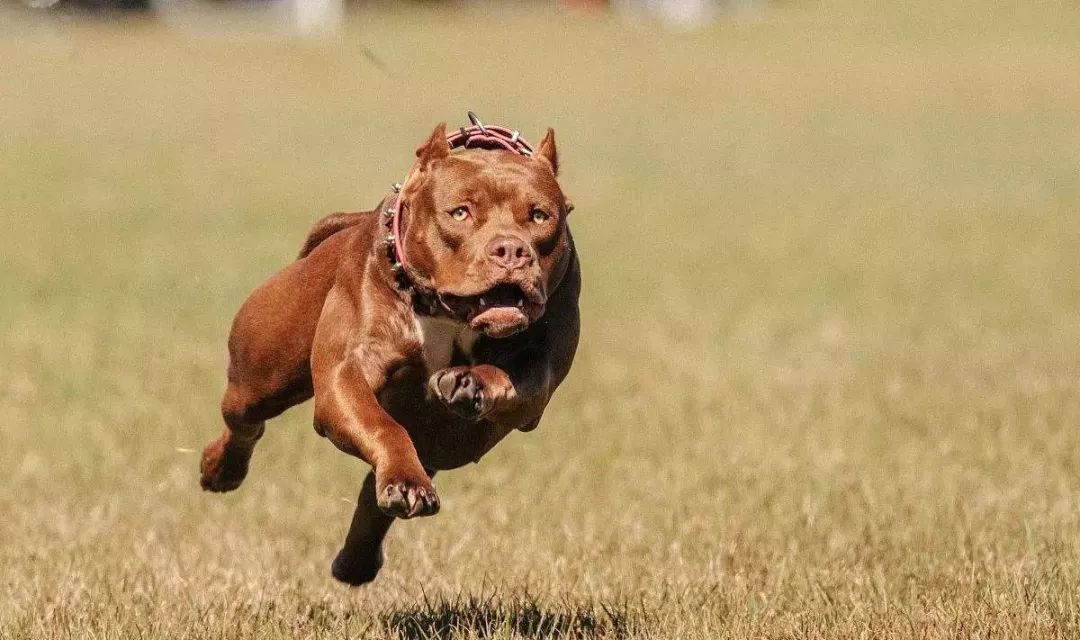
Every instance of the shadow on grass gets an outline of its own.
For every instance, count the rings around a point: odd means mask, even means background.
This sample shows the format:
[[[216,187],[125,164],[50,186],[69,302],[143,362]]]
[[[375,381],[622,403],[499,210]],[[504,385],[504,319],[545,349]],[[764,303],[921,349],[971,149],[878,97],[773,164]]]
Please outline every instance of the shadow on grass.
[[[392,611],[384,615],[383,622],[391,634],[403,640],[428,640],[467,637],[489,638],[496,636],[508,636],[535,638],[627,638],[628,615],[624,607],[575,603],[567,603],[544,607],[526,597],[507,601],[469,597],[436,602],[425,601],[416,606]]]

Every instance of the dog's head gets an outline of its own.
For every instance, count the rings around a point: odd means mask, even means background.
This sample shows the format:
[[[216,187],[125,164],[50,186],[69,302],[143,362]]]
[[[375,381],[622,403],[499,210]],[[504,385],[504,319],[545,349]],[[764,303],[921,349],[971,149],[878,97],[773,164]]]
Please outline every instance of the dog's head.
[[[532,157],[507,151],[467,150],[452,154],[446,140],[445,124],[440,124],[417,152],[418,164],[401,195],[404,211],[401,243],[408,260],[408,275],[420,285],[435,292],[458,319],[496,339],[518,333],[543,315],[548,298],[565,274],[571,251],[567,228],[568,203],[557,181],[558,162],[554,134],[550,128]]]

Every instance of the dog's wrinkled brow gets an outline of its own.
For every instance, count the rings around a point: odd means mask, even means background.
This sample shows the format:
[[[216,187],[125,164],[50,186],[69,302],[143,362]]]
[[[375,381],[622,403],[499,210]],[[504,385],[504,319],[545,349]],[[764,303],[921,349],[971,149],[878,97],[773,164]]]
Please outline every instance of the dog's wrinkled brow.
[[[513,171],[504,171],[499,168],[491,167],[467,179],[442,185],[435,199],[442,204],[450,204],[454,202],[469,202],[479,205],[487,205],[492,203],[529,201],[529,204],[540,204],[554,206],[558,198],[558,192],[552,193],[552,188],[545,189],[543,184],[536,184],[542,179],[523,167],[512,167]]]

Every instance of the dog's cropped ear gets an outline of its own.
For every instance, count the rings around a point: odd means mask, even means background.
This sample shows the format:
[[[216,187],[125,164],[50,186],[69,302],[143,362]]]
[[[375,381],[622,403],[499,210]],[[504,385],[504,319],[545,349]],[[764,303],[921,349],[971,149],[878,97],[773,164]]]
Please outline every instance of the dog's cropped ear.
[[[548,162],[551,167],[554,174],[558,175],[559,166],[555,140],[555,134],[553,129],[549,127],[536,152],[535,156]]]
[[[428,140],[416,150],[416,154],[419,160],[419,164],[421,169],[426,167],[435,160],[444,158],[450,156],[450,149],[446,137],[446,123],[439,123],[435,128]]]

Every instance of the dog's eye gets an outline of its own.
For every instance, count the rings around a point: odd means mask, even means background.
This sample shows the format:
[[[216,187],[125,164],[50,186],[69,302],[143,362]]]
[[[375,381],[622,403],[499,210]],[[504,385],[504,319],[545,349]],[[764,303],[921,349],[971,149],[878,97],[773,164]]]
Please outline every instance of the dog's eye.
[[[530,215],[532,222],[539,224],[543,223],[549,219],[549,215],[545,212],[538,208],[534,208]]]
[[[459,221],[463,221],[469,217],[469,209],[465,206],[459,206],[451,211],[450,214],[452,218]]]

